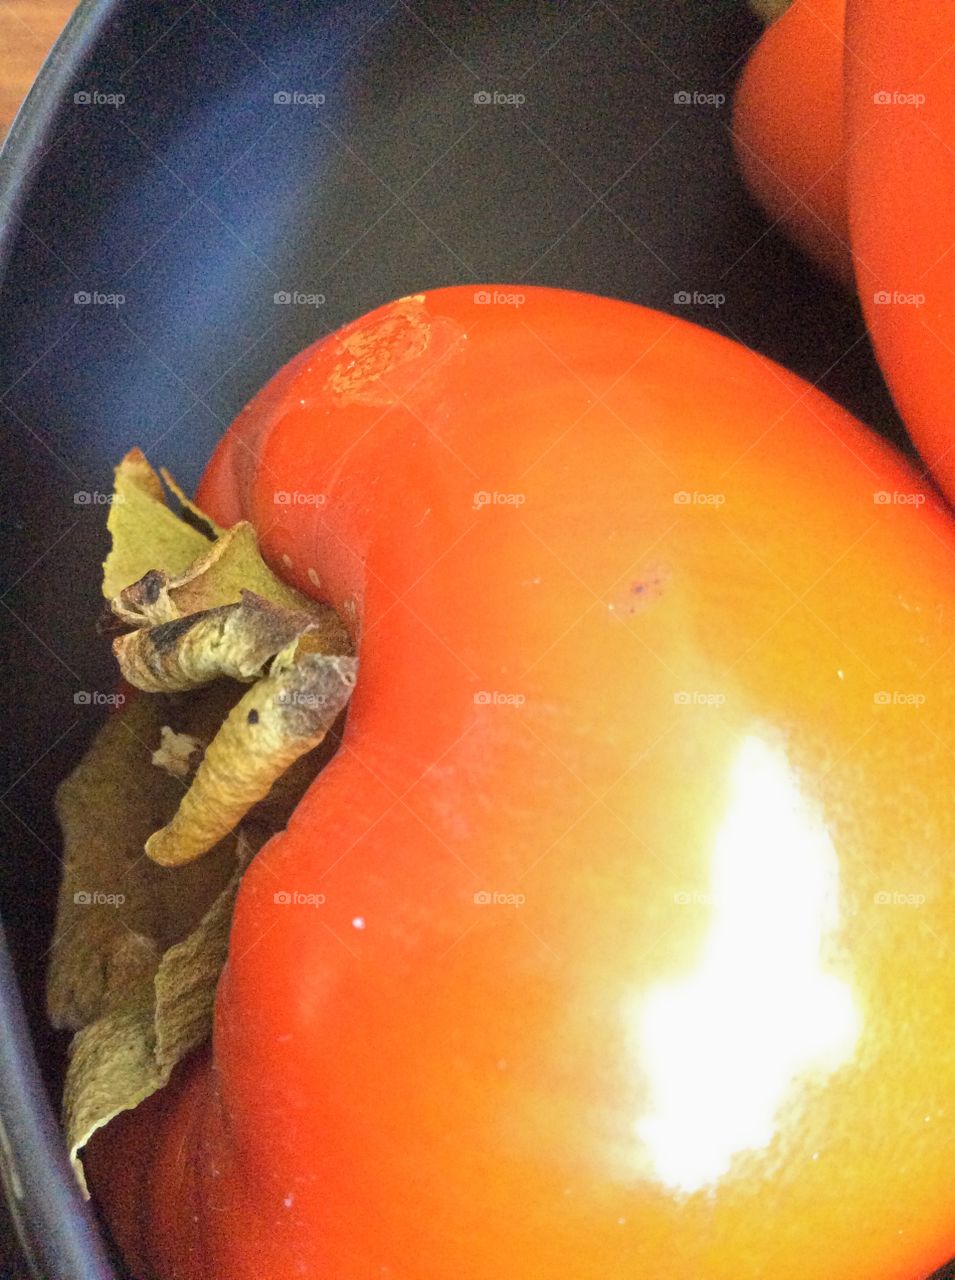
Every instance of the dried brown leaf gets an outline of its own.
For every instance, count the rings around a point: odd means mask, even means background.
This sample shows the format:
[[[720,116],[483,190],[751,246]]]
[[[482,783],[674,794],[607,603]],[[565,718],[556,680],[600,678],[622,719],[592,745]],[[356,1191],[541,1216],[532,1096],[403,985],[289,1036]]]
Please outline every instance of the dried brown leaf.
[[[151,753],[159,746],[162,724],[207,728],[204,721],[224,715],[223,691],[217,689],[193,696],[192,706],[176,705],[173,699],[139,697],[107,719],[81,763],[59,788],[55,805],[63,836],[63,871],[46,990],[50,1017],[55,1027],[78,1029],[101,1014],[131,972],[139,976],[152,970],[166,947],[188,935],[230,875],[231,851],[225,846],[183,873],[166,872],[142,854],[148,836],[173,817],[185,791],[185,784],[151,765]]]
[[[245,590],[239,602],[194,613],[160,625],[142,628],[114,639],[113,648],[123,678],[137,688],[150,693],[185,691],[198,688],[224,676],[244,683],[258,678],[269,659],[303,635],[321,626],[312,612],[286,609]]]
[[[208,539],[173,513],[165,503],[161,482],[139,449],[129,452],[115,471],[114,501],[110,504],[107,526],[112,538],[112,547],[104,564],[103,595],[110,600],[157,565],[161,565],[168,574],[179,575],[208,550]]]
[[[227,956],[229,931],[235,896],[245,866],[268,832],[241,832],[232,853],[232,875],[188,937],[167,949],[152,971],[128,985],[124,996],[73,1037],[64,1090],[64,1122],[70,1154],[81,1189],[86,1193],[85,1177],[79,1154],[91,1135],[125,1109],[131,1109],[167,1083],[176,1064],[209,1037],[216,985]]]
[[[171,822],[148,839],[145,852],[161,865],[177,866],[200,857],[235,828],[252,807],[268,795],[276,780],[296,761],[321,743],[347,702],[355,683],[356,661],[352,657],[315,654],[296,655],[292,645],[276,659],[269,674],[253,684],[235,706],[209,746],[190,786]]]
[[[247,522],[240,522],[224,532],[212,543],[180,574],[172,576],[163,568],[152,568],[139,579],[125,587],[111,602],[114,615],[132,626],[157,625],[240,601],[244,592],[251,592],[279,607],[311,614],[315,649],[332,653],[348,651],[350,641],[344,625],[334,610],[303,595],[274,575],[262,559],[253,527]]]

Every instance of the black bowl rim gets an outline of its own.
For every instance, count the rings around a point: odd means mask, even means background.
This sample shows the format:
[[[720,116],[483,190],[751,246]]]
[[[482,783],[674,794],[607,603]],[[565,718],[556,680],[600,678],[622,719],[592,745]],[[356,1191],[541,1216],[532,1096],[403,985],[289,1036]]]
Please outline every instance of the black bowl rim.
[[[0,1104],[0,1175],[17,1232],[34,1275],[40,1280],[116,1280],[92,1211],[81,1197],[67,1157],[65,1140],[43,1085],[15,972],[0,922]],[[20,218],[47,150],[53,142],[56,122],[79,73],[107,24],[125,7],[125,0],[82,0],[44,63],[0,150],[0,277],[6,272],[20,226]]]

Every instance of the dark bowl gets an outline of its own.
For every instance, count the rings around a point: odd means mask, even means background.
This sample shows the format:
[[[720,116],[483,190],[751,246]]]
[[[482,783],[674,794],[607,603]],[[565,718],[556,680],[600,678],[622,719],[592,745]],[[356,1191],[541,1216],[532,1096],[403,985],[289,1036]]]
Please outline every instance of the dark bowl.
[[[382,301],[435,285],[490,280],[558,285],[629,298],[723,331],[799,371],[888,435],[901,438],[854,304],[800,258],[747,201],[732,162],[729,103],[735,77],[760,28],[742,3],[570,0],[563,3],[300,0],[85,0],[48,61],[0,158],[0,415],[4,425],[0,507],[6,542],[0,598],[7,666],[2,686],[9,762],[0,805],[5,834],[0,891],[6,946],[0,946],[0,1153],[10,1202],[37,1275],[73,1280],[119,1275],[93,1214],[75,1192],[55,1114],[65,1046],[44,1024],[42,982],[59,870],[51,794],[93,733],[99,712],[75,695],[111,687],[110,659],[95,631],[110,466],[135,442],[191,486],[220,434],[253,391],[300,347]]]

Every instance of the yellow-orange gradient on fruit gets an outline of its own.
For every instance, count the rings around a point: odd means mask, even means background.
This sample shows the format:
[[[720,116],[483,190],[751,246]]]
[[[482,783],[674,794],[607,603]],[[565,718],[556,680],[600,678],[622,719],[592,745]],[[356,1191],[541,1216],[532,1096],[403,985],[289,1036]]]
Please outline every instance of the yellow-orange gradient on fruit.
[[[95,1137],[90,1160],[96,1194],[139,1280],[568,1280],[915,1280],[955,1254],[955,877],[955,696],[955,527],[896,454],[818,392],[760,357],[684,322],[623,303],[543,289],[493,286],[432,291],[382,307],[304,352],[240,415],[213,459],[198,497],[220,521],[252,518],[272,566],[350,619],[361,666],[342,749],[248,872],[239,897],[211,1047],[179,1070],[172,1087]]]
[[[768,27],[748,59],[738,86],[734,105],[733,130],[737,159],[748,187],[774,224],[778,224],[806,252],[849,288],[853,281],[846,193],[846,142],[843,129],[845,0],[794,0],[790,7]]]

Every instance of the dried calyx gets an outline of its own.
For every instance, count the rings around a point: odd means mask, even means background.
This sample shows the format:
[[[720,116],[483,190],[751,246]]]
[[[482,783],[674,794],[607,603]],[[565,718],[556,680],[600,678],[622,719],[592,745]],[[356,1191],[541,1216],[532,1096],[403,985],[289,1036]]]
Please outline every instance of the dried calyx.
[[[223,530],[186,498],[166,473],[162,475],[181,510],[170,508],[159,476],[136,449],[118,467],[108,525],[113,545],[104,565],[103,588],[121,676],[138,691],[105,724],[77,768],[58,790],[57,810],[64,838],[64,868],[48,980],[48,1008],[53,1025],[74,1031],[64,1095],[65,1125],[77,1176],[86,1188],[78,1153],[94,1130],[164,1086],[176,1062],[209,1036],[215,986],[225,959],[233,903],[243,869],[258,849],[285,822],[303,792],[336,748],[342,713],[355,683],[356,665],[345,626],[331,608],[310,600],[276,577],[262,559],[252,525],[243,522]]]

